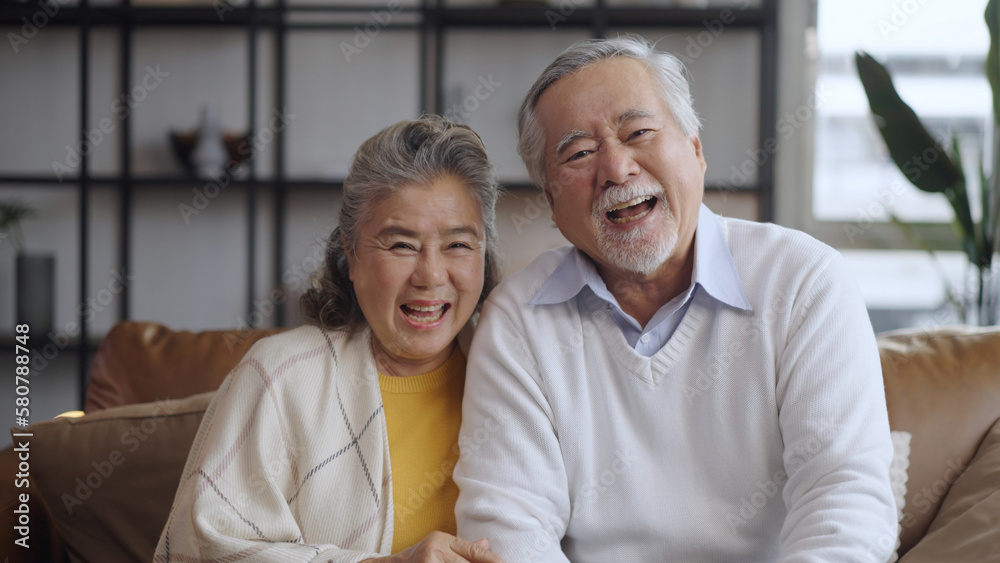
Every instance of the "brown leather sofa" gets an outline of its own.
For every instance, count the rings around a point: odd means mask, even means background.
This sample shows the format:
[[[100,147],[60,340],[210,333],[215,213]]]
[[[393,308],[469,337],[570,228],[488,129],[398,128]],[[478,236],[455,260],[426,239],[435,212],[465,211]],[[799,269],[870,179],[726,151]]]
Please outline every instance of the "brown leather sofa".
[[[174,332],[153,323],[124,322],[110,332],[94,358],[83,418],[50,420],[32,426],[30,501],[30,550],[15,545],[19,500],[12,479],[0,479],[0,525],[5,561],[149,561],[169,510],[189,447],[214,390],[254,342],[277,331]],[[1000,561],[1000,391],[1000,328],[945,327],[880,335],[879,341],[891,428],[912,433],[906,500],[900,542],[901,563]],[[0,467],[6,476],[15,474],[18,460],[12,448],[0,453]]]

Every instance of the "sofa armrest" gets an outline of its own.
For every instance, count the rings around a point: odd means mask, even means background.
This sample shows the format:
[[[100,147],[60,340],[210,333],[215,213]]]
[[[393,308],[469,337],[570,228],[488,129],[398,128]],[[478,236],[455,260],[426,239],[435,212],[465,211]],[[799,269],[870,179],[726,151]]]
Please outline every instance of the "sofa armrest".
[[[949,489],[972,458],[987,432],[1000,417],[1000,328],[946,327],[932,330],[910,330],[884,334],[878,338],[891,429],[909,432],[912,436],[909,471],[899,553],[904,554],[925,534]]]

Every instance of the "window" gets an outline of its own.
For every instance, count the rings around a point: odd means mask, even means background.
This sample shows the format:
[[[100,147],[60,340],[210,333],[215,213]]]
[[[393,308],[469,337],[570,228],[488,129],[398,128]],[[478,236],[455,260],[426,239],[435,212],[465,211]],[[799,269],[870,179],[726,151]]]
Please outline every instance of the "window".
[[[865,49],[891,71],[898,92],[946,147],[957,137],[973,202],[979,202],[979,163],[984,154],[988,173],[993,136],[992,95],[983,68],[990,38],[982,15],[987,0],[954,0],[945,3],[928,0],[812,0],[804,3],[783,3],[782,40],[792,52],[784,57],[782,84],[781,116],[804,105],[815,110],[811,122],[803,129],[801,142],[790,144],[778,162],[778,221],[808,232],[841,250],[856,272],[878,330],[914,323],[920,313],[948,310],[948,287],[955,296],[962,293],[968,270],[951,223],[953,214],[944,196],[924,193],[912,186],[893,163],[871,117],[868,103],[854,64],[854,52]],[[915,246],[904,230],[890,222],[890,214],[915,225],[913,234],[940,253],[935,261],[925,252],[905,251]],[[978,219],[981,209],[974,203],[973,214]]]

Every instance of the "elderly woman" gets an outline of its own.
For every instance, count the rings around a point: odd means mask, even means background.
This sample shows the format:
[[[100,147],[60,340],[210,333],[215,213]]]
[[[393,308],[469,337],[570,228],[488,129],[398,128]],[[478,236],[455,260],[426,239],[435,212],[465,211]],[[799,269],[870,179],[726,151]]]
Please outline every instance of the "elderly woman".
[[[258,561],[403,562],[412,561],[497,563],[485,539],[472,543],[454,537],[457,490],[451,475],[457,460],[466,351],[474,315],[497,279],[494,214],[499,185],[480,138],[467,127],[433,116],[392,125],[365,142],[358,151],[344,185],[339,227],[330,235],[324,269],[301,301],[311,324],[259,341],[226,380],[206,413],[188,459],[170,516],[156,551],[156,561]]]

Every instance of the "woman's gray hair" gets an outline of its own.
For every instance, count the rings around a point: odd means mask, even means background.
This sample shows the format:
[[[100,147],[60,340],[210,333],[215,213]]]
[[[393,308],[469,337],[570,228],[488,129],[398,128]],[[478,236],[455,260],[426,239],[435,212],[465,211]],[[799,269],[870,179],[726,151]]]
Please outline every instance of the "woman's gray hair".
[[[668,53],[656,51],[653,44],[639,36],[627,35],[618,38],[581,40],[564,51],[545,70],[531,88],[520,108],[518,122],[518,151],[528,170],[531,180],[541,188],[545,189],[544,134],[535,114],[535,109],[542,94],[553,84],[562,78],[571,75],[596,62],[617,57],[627,57],[644,62],[660,85],[660,94],[665,104],[670,110],[675,121],[688,138],[696,136],[700,128],[700,120],[694,110],[685,68],[678,58]]]
[[[480,137],[468,127],[436,115],[425,115],[416,120],[400,122],[387,128],[365,141],[358,149],[344,182],[339,224],[328,238],[324,265],[313,278],[312,285],[301,298],[302,309],[309,320],[326,328],[352,331],[366,323],[349,276],[346,251],[353,252],[357,243],[359,227],[369,222],[377,205],[408,185],[428,185],[446,175],[457,177],[465,186],[478,205],[485,228],[485,259],[484,286],[479,301],[479,306],[499,280],[500,270],[495,221],[495,207],[500,191],[497,174]]]

